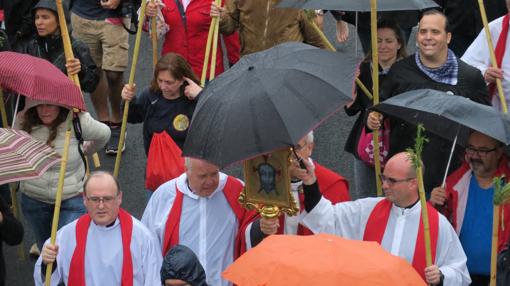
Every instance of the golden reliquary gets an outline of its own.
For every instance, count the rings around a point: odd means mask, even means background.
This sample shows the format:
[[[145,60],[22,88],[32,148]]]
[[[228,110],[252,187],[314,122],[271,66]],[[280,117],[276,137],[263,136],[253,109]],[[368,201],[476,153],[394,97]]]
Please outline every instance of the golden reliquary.
[[[296,201],[291,193],[290,172],[289,168],[292,156],[292,148],[286,148],[286,149],[275,151],[269,154],[262,155],[245,161],[244,168],[245,187],[239,198],[239,202],[247,209],[255,209],[263,216],[267,218],[272,218],[277,217],[283,213],[293,216],[297,215],[299,211]]]

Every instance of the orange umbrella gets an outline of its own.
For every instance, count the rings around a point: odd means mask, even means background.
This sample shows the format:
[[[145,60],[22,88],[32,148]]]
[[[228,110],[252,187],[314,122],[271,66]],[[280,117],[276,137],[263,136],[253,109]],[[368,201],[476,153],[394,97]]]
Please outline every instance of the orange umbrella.
[[[238,259],[223,272],[224,278],[240,286],[250,286],[263,285],[267,286],[286,285],[375,285],[379,286],[390,285],[409,285],[416,286],[425,285],[425,283],[411,265],[403,259],[393,255],[383,249],[378,243],[344,239],[334,235],[320,234],[311,236],[275,235],[266,238],[256,247],[247,252]]]

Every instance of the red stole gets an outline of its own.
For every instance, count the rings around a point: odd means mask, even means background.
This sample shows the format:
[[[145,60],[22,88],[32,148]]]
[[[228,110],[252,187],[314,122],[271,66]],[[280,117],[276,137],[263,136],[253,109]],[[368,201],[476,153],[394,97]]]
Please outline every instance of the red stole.
[[[363,239],[365,241],[375,241],[381,244],[384,235],[391,210],[393,204],[388,200],[383,198],[375,207],[372,211],[367,222]],[[426,267],[425,243],[424,238],[423,223],[420,214],[420,221],[412,264],[415,269],[421,276],[425,280],[424,270]],[[427,203],[427,207],[429,219],[431,243],[432,258],[433,264],[435,260],[438,236],[439,220],[438,213],[431,205]]]
[[[502,30],[499,36],[495,50],[495,54],[498,68],[501,68],[502,64],[502,61],[505,53],[508,33],[509,27],[509,14],[508,14],[503,17],[502,24]],[[495,94],[496,89],[496,85],[495,83],[491,83],[490,85],[489,83],[489,95],[492,96]]]
[[[183,194],[177,187],[177,182],[176,185],[176,196],[167,218],[162,248],[163,256],[175,245],[179,243],[179,227],[182,210],[183,200]],[[227,181],[223,189],[223,192],[229,204],[237,218],[241,230],[244,225],[245,213],[246,211],[241,206],[238,201],[239,195],[243,187],[241,183],[235,178],[228,176]],[[236,237],[236,244],[234,257],[237,257],[245,249],[243,239],[245,234],[239,231]]]
[[[76,225],[76,246],[71,260],[68,283],[69,286],[85,286],[85,254],[88,230],[91,222],[91,217],[87,214],[79,218]],[[121,282],[121,286],[133,286],[133,265],[130,247],[132,235],[133,223],[131,215],[121,208],[118,215],[120,223],[122,240],[123,258]]]

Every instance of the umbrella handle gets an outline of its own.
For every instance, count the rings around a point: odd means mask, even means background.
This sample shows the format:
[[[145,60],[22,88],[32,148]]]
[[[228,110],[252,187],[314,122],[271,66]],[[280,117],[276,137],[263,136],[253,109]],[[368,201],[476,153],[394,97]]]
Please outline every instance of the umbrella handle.
[[[217,17],[213,17],[215,18],[212,18],[208,33],[208,36],[206,44],[206,48],[205,52],[203,65],[200,84],[203,88],[205,86],[207,71],[209,63],[209,59],[211,50],[212,40],[215,28],[215,22],[217,21]]]
[[[215,17],[212,22],[214,22],[210,24],[214,25],[213,30],[212,48],[210,72],[209,76],[209,80],[213,80],[215,77],[215,73],[217,57],[218,38],[219,36],[219,17]],[[220,0],[216,0],[216,5],[221,5],[221,4]]]
[[[445,172],[442,183],[441,188],[445,189],[446,181],[447,177],[451,162],[455,148],[457,142],[459,130],[457,130],[457,134],[456,135],[453,143],[451,149]]]

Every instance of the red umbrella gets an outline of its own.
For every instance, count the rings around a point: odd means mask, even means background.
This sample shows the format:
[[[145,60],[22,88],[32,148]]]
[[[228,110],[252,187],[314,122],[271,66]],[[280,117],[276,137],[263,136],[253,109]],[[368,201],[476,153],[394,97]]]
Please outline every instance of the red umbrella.
[[[0,52],[0,87],[33,99],[55,103],[72,107],[82,110],[87,110],[80,90],[69,78],[50,62],[46,60],[28,55],[11,52]]]

